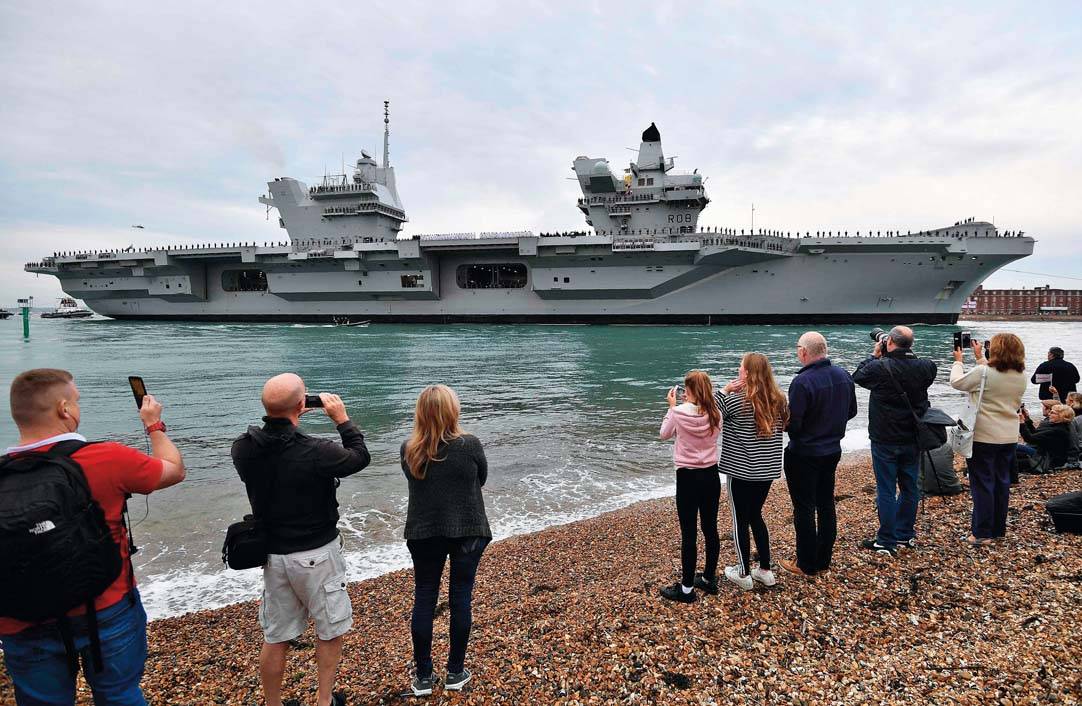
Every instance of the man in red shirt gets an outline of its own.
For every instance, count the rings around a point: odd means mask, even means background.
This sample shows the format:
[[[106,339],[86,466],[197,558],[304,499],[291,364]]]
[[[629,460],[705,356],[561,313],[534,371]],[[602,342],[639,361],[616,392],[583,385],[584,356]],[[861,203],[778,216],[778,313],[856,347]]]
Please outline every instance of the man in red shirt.
[[[146,617],[133,578],[123,514],[127,494],[145,494],[177,484],[186,476],[181,454],[167,436],[161,417],[162,406],[152,396],[146,395],[139,413],[151,441],[152,456],[114,442],[92,443],[73,452],[71,456],[83,469],[92,497],[98,502],[121,555],[122,570],[116,580],[94,600],[103,665],[100,671],[86,665],[84,671],[97,705],[146,705],[139,685],[147,652]],[[34,624],[0,616],[0,640],[19,706],[75,704],[75,678],[59,626],[53,621]],[[18,375],[11,385],[10,410],[20,434],[19,444],[6,450],[6,456],[45,452],[60,442],[87,440],[76,432],[80,421],[79,392],[69,371],[54,369],[33,369]],[[83,653],[91,642],[85,610],[81,608],[68,613],[75,650]]]

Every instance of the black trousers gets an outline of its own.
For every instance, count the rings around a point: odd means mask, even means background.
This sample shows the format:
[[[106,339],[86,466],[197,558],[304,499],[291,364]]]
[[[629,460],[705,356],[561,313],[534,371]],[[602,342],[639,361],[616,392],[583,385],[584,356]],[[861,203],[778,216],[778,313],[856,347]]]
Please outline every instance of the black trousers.
[[[717,525],[717,521],[720,499],[720,477],[718,465],[705,468],[677,468],[676,502],[681,534],[681,552],[682,584],[686,587],[693,587],[697,556],[697,520],[701,525],[704,538],[705,564],[703,572],[704,578],[711,581],[715,580],[720,551],[720,541]]]
[[[796,562],[798,567],[807,574],[812,574],[829,568],[837,535],[837,524],[834,495],[836,469],[841,456],[840,452],[824,456],[806,456],[786,449],[784,459],[785,475],[794,510],[794,526],[796,538]]]
[[[769,570],[771,565],[769,534],[761,512],[773,481],[748,481],[730,476],[728,480],[729,498],[733,521],[733,537],[737,552],[738,564],[743,575],[748,575],[751,570],[751,559],[749,529],[754,538],[759,560],[760,567]]]
[[[415,599],[411,619],[411,633],[417,674],[421,677],[431,676],[433,669],[431,650],[433,635],[433,624],[443,569],[449,558],[450,568],[448,599],[450,611],[450,642],[447,664],[447,672],[458,673],[463,670],[469,637],[472,626],[472,594],[477,570],[481,556],[491,538],[485,537],[472,537],[456,538],[435,537],[427,539],[406,541],[414,563]]]

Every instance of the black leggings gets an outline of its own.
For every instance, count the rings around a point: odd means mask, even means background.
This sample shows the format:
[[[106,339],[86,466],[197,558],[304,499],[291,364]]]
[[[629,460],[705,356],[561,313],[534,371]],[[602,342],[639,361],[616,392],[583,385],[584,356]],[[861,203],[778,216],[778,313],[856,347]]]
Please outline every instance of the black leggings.
[[[676,502],[681,534],[681,550],[682,584],[686,587],[693,587],[697,555],[697,515],[701,524],[704,540],[705,556],[704,579],[715,581],[720,550],[720,541],[717,525],[720,496],[720,479],[718,465],[705,468],[677,468]]]
[[[729,499],[733,520],[733,538],[742,575],[750,575],[751,563],[749,528],[754,537],[759,556],[760,567],[769,570],[771,565],[768,530],[762,515],[762,510],[773,481],[748,481],[730,476],[728,480]]]

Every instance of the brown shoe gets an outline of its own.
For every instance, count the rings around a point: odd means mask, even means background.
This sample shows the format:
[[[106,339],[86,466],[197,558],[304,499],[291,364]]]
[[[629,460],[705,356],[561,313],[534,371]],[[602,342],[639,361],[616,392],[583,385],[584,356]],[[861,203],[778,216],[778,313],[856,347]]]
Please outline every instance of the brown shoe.
[[[790,573],[810,580],[815,578],[815,574],[808,574],[799,568],[794,561],[793,561],[783,559],[778,562],[781,568]]]

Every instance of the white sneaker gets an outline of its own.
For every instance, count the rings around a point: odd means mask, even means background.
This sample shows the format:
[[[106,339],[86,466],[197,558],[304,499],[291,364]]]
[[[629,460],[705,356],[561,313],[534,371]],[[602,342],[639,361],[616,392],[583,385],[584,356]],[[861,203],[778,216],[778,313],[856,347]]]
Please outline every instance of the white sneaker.
[[[750,575],[752,579],[760,582],[765,586],[770,587],[776,585],[776,579],[774,573],[770,570],[757,567],[752,569]]]
[[[740,568],[735,566],[727,566],[724,571],[725,578],[744,590],[753,590],[753,580],[751,576],[742,576]]]

